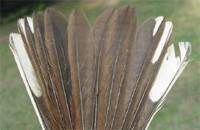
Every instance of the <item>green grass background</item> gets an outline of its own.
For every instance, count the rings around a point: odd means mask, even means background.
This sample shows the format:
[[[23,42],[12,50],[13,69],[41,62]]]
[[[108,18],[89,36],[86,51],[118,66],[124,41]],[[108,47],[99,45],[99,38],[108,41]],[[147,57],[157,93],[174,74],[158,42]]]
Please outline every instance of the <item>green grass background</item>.
[[[149,130],[200,130],[200,0],[129,0],[122,0],[116,5],[130,5],[136,7],[136,11],[138,15],[138,24],[141,24],[145,19],[162,15],[166,16],[168,20],[171,20],[174,24],[173,35],[171,41],[174,43],[178,43],[178,41],[188,41],[192,43],[192,49],[191,60],[183,73],[175,84],[166,101],[163,107],[153,120],[150,126]],[[41,129],[38,122],[23,83],[21,79],[12,55],[8,47],[8,41],[4,40],[0,45],[0,130],[37,130]],[[64,2],[53,6],[67,15],[73,9],[80,8],[85,11],[92,24],[99,13],[100,14],[104,9],[108,7],[104,2],[95,4],[80,2]],[[0,26],[0,37],[7,37],[10,31],[16,31],[16,21],[14,21]]]

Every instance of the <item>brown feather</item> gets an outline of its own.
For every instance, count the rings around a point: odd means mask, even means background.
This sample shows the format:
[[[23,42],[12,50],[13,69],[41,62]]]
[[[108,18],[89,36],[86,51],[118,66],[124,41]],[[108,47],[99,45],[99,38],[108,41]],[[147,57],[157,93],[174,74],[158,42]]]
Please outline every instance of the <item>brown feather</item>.
[[[99,97],[99,78],[101,70],[102,57],[103,53],[104,43],[106,38],[108,27],[110,23],[111,16],[113,15],[114,11],[114,9],[109,9],[105,11],[97,18],[97,19],[95,24],[93,28],[93,37],[95,45],[95,50],[96,68],[95,85],[95,100],[94,104],[95,106],[94,125],[94,129],[97,129],[97,123],[99,116],[98,118],[99,112],[98,114],[99,108],[98,110],[99,104],[98,106],[99,100],[98,101]]]
[[[164,45],[163,50],[157,62],[153,64],[150,62],[146,68],[146,72],[145,72],[142,80],[140,81],[139,81],[141,85],[144,90],[140,90],[142,94],[141,98],[138,105],[137,104],[137,108],[135,111],[134,119],[132,122],[131,129],[138,130],[145,129],[147,124],[148,124],[148,118],[144,118],[151,112],[152,109],[156,108],[155,104],[150,101],[149,98],[149,93],[153,85],[153,83],[159,70],[161,63],[163,60],[169,46],[169,40],[165,41],[166,44]],[[160,26],[157,33],[156,34],[153,38],[153,43],[152,47],[154,48],[150,55],[152,56],[150,58],[152,59],[154,53],[156,48],[157,47],[163,33],[165,25],[165,21],[164,19]],[[171,35],[172,34],[169,34],[169,38]]]
[[[56,107],[57,105],[56,113],[54,113],[54,115],[57,121],[57,124],[58,128],[63,129],[68,129],[72,128],[70,113],[69,108],[69,97],[69,93],[68,91],[66,95],[66,90],[70,90],[71,85],[70,84],[70,78],[68,74],[67,76],[69,70],[68,63],[67,54],[66,49],[67,51],[67,41],[66,37],[67,33],[67,23],[65,19],[59,14],[53,10],[48,8],[45,12],[44,16],[45,42],[48,64],[50,75],[50,80],[52,83],[52,87],[51,85],[54,95],[55,93]]]
[[[71,73],[72,85],[73,86],[72,91],[72,112],[73,120],[75,128],[76,129],[91,129],[93,121],[94,120],[90,117],[93,117],[94,101],[94,86],[95,70],[94,44],[92,43],[92,39],[89,39],[90,33],[90,27],[86,19],[85,18],[84,14],[78,11],[73,11],[75,12],[72,12],[69,18],[68,39],[69,57]]]
[[[116,110],[118,106],[119,97],[120,93],[120,89],[122,88],[122,84],[124,80],[126,72],[127,60],[130,50],[131,44],[134,39],[135,32],[136,28],[136,19],[135,17],[133,8],[128,7],[124,7],[119,9],[119,14],[118,19],[121,19],[120,23],[119,28],[121,35],[118,36],[120,41],[119,51],[116,59],[114,71],[113,70],[112,82],[110,86],[109,105],[107,108],[106,127],[106,129],[111,129],[111,128],[113,124],[114,118],[118,118],[116,114]]]

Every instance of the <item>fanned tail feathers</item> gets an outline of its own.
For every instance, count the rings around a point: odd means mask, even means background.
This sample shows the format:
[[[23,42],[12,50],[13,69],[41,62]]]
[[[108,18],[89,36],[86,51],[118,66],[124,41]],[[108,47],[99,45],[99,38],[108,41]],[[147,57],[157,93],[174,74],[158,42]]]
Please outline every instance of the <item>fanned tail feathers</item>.
[[[170,44],[170,39],[173,27],[172,23],[161,16],[154,19],[149,19],[139,26],[137,24],[137,17],[133,8],[125,6],[118,9],[108,9],[99,16],[93,26],[90,25],[85,14],[80,11],[73,11],[67,19],[60,13],[52,9],[48,9],[43,13],[34,13],[33,18],[27,17],[23,18],[18,21],[18,25],[19,33],[10,33],[10,46],[24,83],[41,125],[42,129],[47,130],[119,130],[125,130],[129,129],[136,130],[146,130],[155,114],[160,108],[166,96],[181,73],[189,61],[188,58],[191,50],[191,46],[189,42],[180,42],[178,47],[180,51],[179,57],[175,53],[174,44]]]

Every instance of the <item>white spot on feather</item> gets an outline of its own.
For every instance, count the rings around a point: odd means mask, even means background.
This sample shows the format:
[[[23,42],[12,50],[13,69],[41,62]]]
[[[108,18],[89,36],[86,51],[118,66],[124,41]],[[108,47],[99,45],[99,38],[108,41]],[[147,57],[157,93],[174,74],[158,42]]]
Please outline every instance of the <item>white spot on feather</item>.
[[[169,21],[165,23],[165,27],[163,33],[156,49],[151,62],[154,64],[159,58],[164,47],[166,43],[167,43],[172,32],[172,28],[173,28],[172,22],[169,22]]]
[[[34,33],[33,21],[31,17],[27,17],[27,20],[32,33]]]
[[[156,18],[155,21],[156,23],[153,31],[153,35],[154,37],[157,32],[161,24],[164,19],[164,17],[162,16],[160,16]]]
[[[32,91],[36,97],[40,97],[42,94],[41,88],[39,84],[34,70],[30,60],[24,46],[24,43],[23,42],[20,34],[19,34],[14,33],[10,34],[10,43],[12,47],[13,48],[15,49],[23,69],[28,81],[28,82],[30,85]]]
[[[170,47],[169,47],[162,63],[160,67],[159,71],[153,84],[153,86],[150,92],[149,97],[153,102],[157,102],[158,101],[163,97],[165,97],[180,74],[185,67],[187,63],[188,63],[187,58],[189,54],[187,52],[191,51],[190,50],[190,45],[187,41],[186,43],[179,43],[180,55],[180,57],[176,57],[175,55],[175,51],[173,43]]]

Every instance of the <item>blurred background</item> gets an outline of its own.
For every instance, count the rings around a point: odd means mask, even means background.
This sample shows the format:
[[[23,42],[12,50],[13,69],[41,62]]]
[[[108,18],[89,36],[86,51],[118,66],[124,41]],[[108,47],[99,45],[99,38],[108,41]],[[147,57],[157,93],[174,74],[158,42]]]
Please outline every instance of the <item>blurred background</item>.
[[[178,43],[178,41],[188,41],[192,43],[192,53],[190,62],[181,76],[175,84],[160,112],[156,115],[151,124],[149,130],[200,130],[200,12],[200,0],[69,0],[63,1],[45,0],[1,0],[0,7],[0,130],[40,130],[40,127],[34,112],[33,108],[21,79],[12,55],[8,45],[8,37],[10,32],[17,32],[17,19],[26,15],[30,16],[35,11],[41,11],[50,6],[64,13],[67,17],[70,11],[74,9],[80,9],[86,12],[87,15],[91,24],[93,24],[96,18],[105,8],[116,7],[123,5],[129,5],[135,7],[138,17],[138,24],[141,24],[145,19],[162,15],[166,16],[166,18],[174,23],[173,35],[171,41],[174,43]]]

